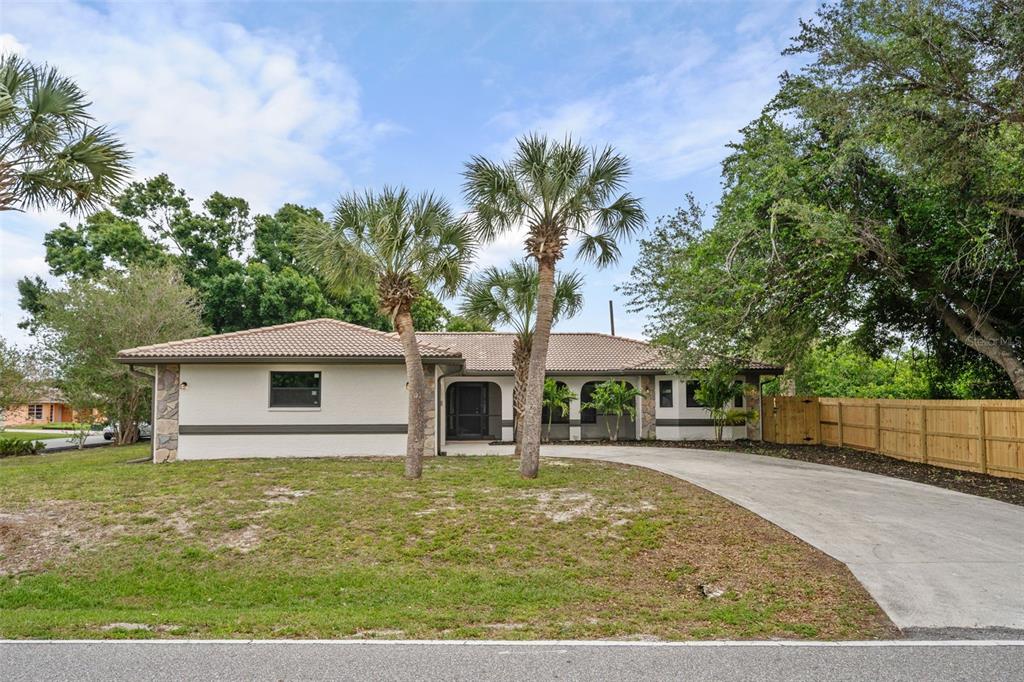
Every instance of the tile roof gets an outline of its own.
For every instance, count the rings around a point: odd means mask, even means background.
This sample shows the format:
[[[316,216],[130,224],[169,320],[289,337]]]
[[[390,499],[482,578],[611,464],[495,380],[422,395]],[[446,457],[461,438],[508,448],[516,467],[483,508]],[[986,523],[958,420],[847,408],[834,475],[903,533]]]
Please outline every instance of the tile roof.
[[[657,369],[665,365],[656,349],[648,343],[627,338],[595,333],[553,333],[550,338],[547,361],[547,372],[593,372],[598,373],[648,369]],[[514,334],[498,332],[426,332],[417,334],[417,338],[436,345],[443,345],[460,352],[465,359],[465,373],[479,372],[508,373],[513,371],[512,363]]]
[[[126,349],[117,353],[120,361],[152,361],[162,359],[204,359],[337,358],[403,358],[403,349],[397,334],[378,331],[333,319],[317,319]],[[458,352],[421,341],[419,345],[423,358],[460,358]]]

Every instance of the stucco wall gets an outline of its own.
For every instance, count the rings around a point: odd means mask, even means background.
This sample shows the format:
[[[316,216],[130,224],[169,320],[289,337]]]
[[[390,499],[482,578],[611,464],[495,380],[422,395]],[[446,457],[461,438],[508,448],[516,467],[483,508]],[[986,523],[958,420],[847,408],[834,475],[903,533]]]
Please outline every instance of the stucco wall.
[[[231,457],[314,456],[349,455],[401,455],[405,454],[407,419],[407,397],[405,369],[403,364],[187,364],[181,366],[179,459],[201,459]],[[321,373],[321,406],[314,408],[269,408],[270,371],[317,371]],[[433,382],[428,382],[429,400],[433,400]],[[305,426],[311,431],[328,431],[319,433],[302,432]]]
[[[656,377],[654,382],[656,427],[657,438],[664,440],[713,440],[715,435],[709,411],[702,407],[686,407],[685,385],[687,377],[661,375]],[[661,407],[660,390],[661,381],[673,381],[673,407]],[[732,426],[723,428],[723,438],[729,440],[746,437],[746,426]],[[743,380],[742,376],[737,376],[737,380]],[[748,398],[744,398],[745,405]]]

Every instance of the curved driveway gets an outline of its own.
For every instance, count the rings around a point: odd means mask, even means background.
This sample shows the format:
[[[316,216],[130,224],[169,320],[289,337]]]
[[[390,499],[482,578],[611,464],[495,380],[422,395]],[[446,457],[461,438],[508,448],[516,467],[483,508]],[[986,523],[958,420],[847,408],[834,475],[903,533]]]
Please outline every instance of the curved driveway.
[[[722,496],[754,512],[846,564],[899,628],[1024,628],[1024,508],[922,484],[836,467],[741,453],[654,447],[574,446],[544,446],[543,456],[588,458],[643,466],[683,479]],[[448,444],[448,453],[497,453],[509,451],[498,446]]]

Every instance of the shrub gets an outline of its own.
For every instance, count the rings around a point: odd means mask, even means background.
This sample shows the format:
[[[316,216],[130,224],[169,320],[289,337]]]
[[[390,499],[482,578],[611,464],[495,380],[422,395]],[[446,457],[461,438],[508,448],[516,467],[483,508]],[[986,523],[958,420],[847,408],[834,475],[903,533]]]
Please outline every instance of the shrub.
[[[40,440],[30,441],[18,439],[0,437],[0,458],[38,454],[45,449],[45,442]]]

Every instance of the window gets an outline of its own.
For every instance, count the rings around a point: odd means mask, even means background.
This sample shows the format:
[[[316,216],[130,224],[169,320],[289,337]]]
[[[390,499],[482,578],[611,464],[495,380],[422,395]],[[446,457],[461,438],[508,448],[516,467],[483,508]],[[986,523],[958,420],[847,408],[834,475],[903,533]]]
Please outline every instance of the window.
[[[743,408],[743,395],[742,394],[735,396],[734,403],[734,407],[739,408]],[[740,381],[736,381],[737,386],[742,386],[744,382]]]
[[[33,405],[28,405],[28,419],[41,420],[43,417],[43,406],[40,404]]]
[[[319,407],[321,394],[321,377],[319,372],[270,372],[270,407]]]
[[[673,380],[661,380],[659,383],[659,400],[660,407],[669,408],[673,406]]]
[[[698,381],[692,380],[688,380],[685,385],[686,407],[690,408],[695,407],[705,407],[696,398],[695,393],[700,385]]]

